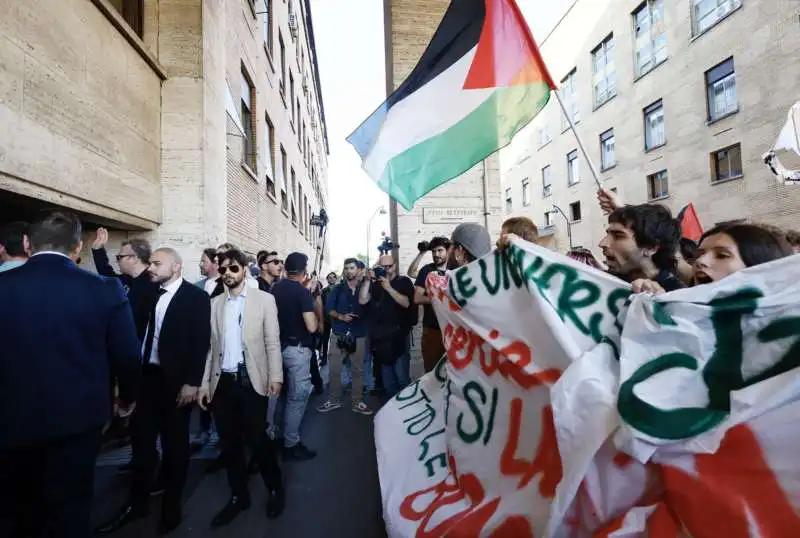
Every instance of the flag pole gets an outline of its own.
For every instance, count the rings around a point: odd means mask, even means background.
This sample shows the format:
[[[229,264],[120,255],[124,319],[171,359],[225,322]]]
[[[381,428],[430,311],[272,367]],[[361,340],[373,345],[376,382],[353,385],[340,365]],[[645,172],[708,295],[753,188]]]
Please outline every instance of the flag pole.
[[[559,94],[559,90],[553,90],[552,92],[555,96],[559,104],[562,111],[568,122],[570,129],[573,133],[576,139],[578,146],[588,165],[594,179],[597,185],[598,189],[602,189],[598,173],[591,158],[588,154],[578,133],[572,120],[571,116],[568,112]]]

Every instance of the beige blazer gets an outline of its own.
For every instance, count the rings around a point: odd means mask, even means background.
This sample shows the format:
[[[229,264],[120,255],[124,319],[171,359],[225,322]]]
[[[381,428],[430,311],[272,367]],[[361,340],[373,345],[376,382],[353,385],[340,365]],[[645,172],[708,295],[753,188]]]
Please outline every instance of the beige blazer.
[[[283,382],[283,365],[276,303],[272,295],[257,289],[247,288],[245,299],[242,324],[243,344],[246,367],[254,390],[261,395],[266,395],[269,382]],[[211,300],[211,345],[207,358],[203,380],[204,385],[209,391],[209,399],[213,398],[222,370],[222,360],[224,352],[224,314],[227,297],[227,291]]]

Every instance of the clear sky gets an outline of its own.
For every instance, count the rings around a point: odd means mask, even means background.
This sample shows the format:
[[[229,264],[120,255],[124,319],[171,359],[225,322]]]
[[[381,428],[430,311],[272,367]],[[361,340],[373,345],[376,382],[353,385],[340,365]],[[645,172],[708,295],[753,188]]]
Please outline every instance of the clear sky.
[[[331,264],[336,271],[346,257],[367,253],[367,224],[379,208],[383,207],[388,211],[388,198],[361,169],[360,157],[344,139],[385,100],[385,71],[383,9],[383,0],[311,0],[313,22],[330,149],[328,160],[328,178],[330,226],[327,239],[331,247]],[[572,0],[517,0],[537,40],[542,40]],[[389,233],[388,214],[378,215],[371,221],[370,259],[375,259],[382,232]]]

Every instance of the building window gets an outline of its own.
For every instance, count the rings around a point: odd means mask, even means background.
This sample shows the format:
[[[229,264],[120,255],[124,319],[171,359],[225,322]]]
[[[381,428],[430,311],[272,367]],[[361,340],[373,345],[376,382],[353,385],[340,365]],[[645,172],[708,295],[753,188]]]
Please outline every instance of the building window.
[[[272,57],[273,49],[273,42],[272,35],[273,19],[272,0],[264,0],[265,12],[263,15],[263,36],[265,45],[268,53]]]
[[[282,211],[288,214],[288,200],[286,182],[288,176],[287,171],[287,154],[282,144],[280,147],[280,157],[281,161],[278,169],[281,175],[280,181],[281,189],[281,203]]]
[[[568,185],[573,185],[577,184],[580,180],[579,176],[578,163],[578,155],[577,150],[574,150],[567,155]]]
[[[138,37],[143,38],[143,22],[144,0],[110,0],[110,3],[122,17]]]
[[[293,104],[295,97],[295,88],[293,75],[290,70],[289,75],[289,102]],[[293,129],[294,129],[297,121],[297,118],[294,107],[292,109],[292,116],[291,120]]]
[[[742,168],[741,149],[740,143],[712,153],[712,163],[714,175],[712,182],[724,181],[729,179],[740,178],[743,174]]]
[[[655,200],[667,197],[669,195],[667,170],[663,170],[647,176],[648,190],[648,194],[649,200]]]
[[[607,37],[592,53],[593,77],[594,99],[595,107],[598,107],[616,95],[616,79],[613,55],[614,47],[614,39],[613,34]]]
[[[574,202],[570,204],[570,219],[573,223],[581,220],[581,205],[579,201],[578,202]]]
[[[297,223],[297,213],[296,209],[297,205],[297,187],[296,176],[293,166],[290,170],[291,186],[291,220],[296,227]]]
[[[561,82],[561,87],[559,90],[565,108],[571,115],[572,123],[577,124],[580,120],[580,114],[579,110],[577,88],[575,79],[576,77],[576,69],[573,69]],[[569,128],[569,122],[562,110],[561,117],[561,124],[562,132]]]
[[[603,132],[600,136],[601,169],[606,170],[612,167],[616,164],[615,157],[615,137],[613,128]]]
[[[548,227],[553,225],[553,213],[550,211],[545,211],[544,216],[544,227]]]
[[[705,73],[707,92],[707,98],[708,118],[711,122],[733,113],[738,110],[738,103],[735,78],[734,61],[731,57]]]
[[[551,196],[552,192],[551,180],[551,168],[549,165],[542,168],[542,188],[543,186],[542,194],[542,198],[546,198]]]
[[[642,76],[666,60],[666,36],[664,18],[664,0],[647,0],[633,13],[635,61],[635,70],[636,76]]]
[[[523,206],[527,206],[531,204],[530,189],[530,182],[528,178],[522,179],[522,202]]]
[[[540,148],[545,145],[551,141],[551,138],[547,124],[543,124],[538,130],[538,142]]]
[[[274,127],[267,113],[265,116],[265,132],[264,143],[266,147],[265,172],[266,178],[266,187],[267,193],[274,197],[276,196],[275,177],[276,164],[275,161],[275,142]]]
[[[299,96],[296,100],[296,116],[299,126],[299,122],[301,117],[301,108],[299,98]],[[298,148],[300,145],[300,141],[299,143],[300,138],[298,138]]]
[[[252,83],[243,68],[241,75],[241,120],[244,128],[243,153],[243,163],[247,165],[252,171],[256,172],[256,160],[255,120],[251,111],[256,108],[255,97],[255,93]]]
[[[506,214],[510,214],[513,210],[513,206],[511,188],[506,188],[505,191],[505,210]]]
[[[297,199],[298,205],[298,211],[300,227],[300,233],[305,233],[305,207],[303,190],[302,185],[298,185],[298,195]]]
[[[692,0],[693,5],[692,16],[693,20],[694,34],[697,35],[705,31],[721,20],[725,18],[742,5],[741,0]]]
[[[661,146],[665,144],[665,132],[663,108],[662,101],[659,100],[644,109],[645,150],[647,151]]]
[[[281,33],[279,31],[279,45],[280,63],[281,77],[279,86],[281,95],[285,104],[285,84],[287,72],[286,71],[286,53],[284,41]]]

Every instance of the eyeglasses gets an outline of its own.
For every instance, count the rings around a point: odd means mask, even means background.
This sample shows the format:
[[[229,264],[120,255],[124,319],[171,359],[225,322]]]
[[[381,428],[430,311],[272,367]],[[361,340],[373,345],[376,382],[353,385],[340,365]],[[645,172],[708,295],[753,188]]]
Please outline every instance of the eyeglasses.
[[[269,264],[278,265],[283,265],[283,260],[274,259],[267,262],[265,263]]]
[[[236,265],[231,265],[227,266],[219,267],[218,271],[220,275],[225,275],[225,274],[229,269],[232,274],[238,274],[242,268],[240,266]]]
[[[122,259],[136,256],[133,254],[117,254],[116,257],[117,262],[120,262]]]

